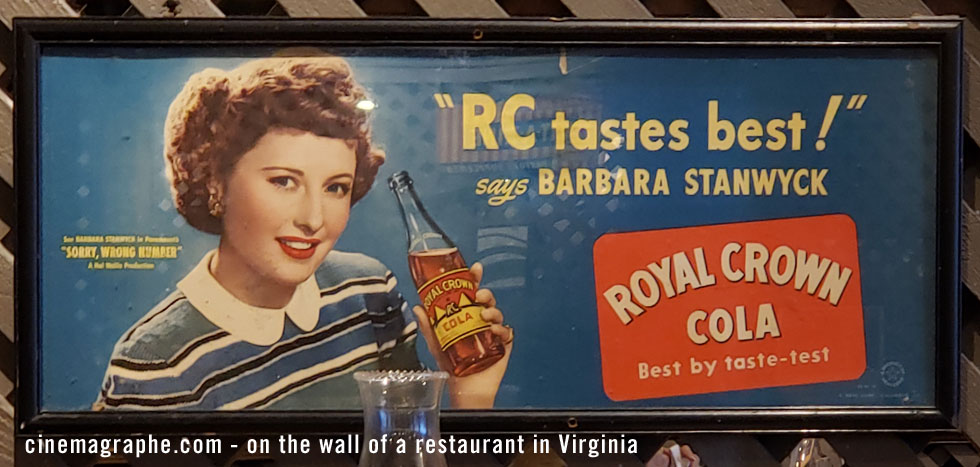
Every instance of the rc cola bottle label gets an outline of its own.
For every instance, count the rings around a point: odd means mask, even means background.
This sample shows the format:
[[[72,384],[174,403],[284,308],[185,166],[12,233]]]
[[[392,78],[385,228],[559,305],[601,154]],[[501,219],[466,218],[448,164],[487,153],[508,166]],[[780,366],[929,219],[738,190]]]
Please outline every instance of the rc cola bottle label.
[[[436,276],[419,286],[418,291],[423,306],[429,318],[430,323],[443,351],[463,339],[489,329],[491,325],[482,319],[481,314],[483,308],[475,299],[477,287],[473,277],[463,261],[457,249],[444,248],[409,254],[409,262],[414,277],[422,278]],[[439,274],[426,273],[426,271],[443,270],[458,264],[464,265]]]
[[[456,376],[463,376],[481,371],[504,356],[504,347],[499,338],[490,331],[490,324],[481,318],[483,306],[475,300],[478,285],[458,249],[426,212],[413,187],[413,181],[404,170],[389,178],[389,186],[398,199],[408,235],[408,261],[412,276],[430,324],[441,348],[454,366],[452,370]]]

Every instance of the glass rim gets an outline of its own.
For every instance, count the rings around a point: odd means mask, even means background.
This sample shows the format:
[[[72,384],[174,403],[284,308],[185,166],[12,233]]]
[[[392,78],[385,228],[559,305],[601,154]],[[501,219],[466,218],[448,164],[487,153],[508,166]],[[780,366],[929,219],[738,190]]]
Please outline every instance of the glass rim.
[[[354,379],[358,382],[402,383],[437,381],[446,381],[450,375],[444,371],[418,370],[363,370],[354,372]]]

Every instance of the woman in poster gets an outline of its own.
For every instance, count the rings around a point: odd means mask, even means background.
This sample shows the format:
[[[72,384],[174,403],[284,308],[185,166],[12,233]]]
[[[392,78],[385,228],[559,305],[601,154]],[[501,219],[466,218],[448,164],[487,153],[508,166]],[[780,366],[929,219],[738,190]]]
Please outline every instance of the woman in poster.
[[[437,361],[444,363],[427,319],[414,319],[403,297],[395,289],[396,279],[379,261],[362,254],[333,250],[346,226],[352,206],[369,191],[385,155],[372,145],[367,111],[357,107],[367,97],[344,60],[335,56],[255,59],[229,71],[206,69],[192,76],[170,106],[164,136],[167,170],[177,211],[197,230],[221,236],[217,247],[177,284],[176,290],[125,332],[116,344],[94,409],[151,410],[306,410],[360,406],[352,371],[372,369],[419,369],[414,340],[420,329]],[[513,338],[489,290],[481,289],[476,298],[487,308],[481,313],[507,345],[505,357],[481,373],[449,379],[451,402],[456,408],[490,408],[506,368]],[[479,282],[482,267],[475,263],[471,271]]]

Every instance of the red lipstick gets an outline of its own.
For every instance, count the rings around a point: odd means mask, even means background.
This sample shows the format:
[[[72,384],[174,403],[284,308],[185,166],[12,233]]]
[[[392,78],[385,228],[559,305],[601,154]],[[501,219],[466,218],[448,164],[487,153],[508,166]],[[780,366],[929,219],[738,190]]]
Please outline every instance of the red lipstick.
[[[283,250],[288,256],[297,259],[307,259],[313,256],[317,246],[321,241],[317,239],[312,239],[296,237],[277,237],[276,239]]]

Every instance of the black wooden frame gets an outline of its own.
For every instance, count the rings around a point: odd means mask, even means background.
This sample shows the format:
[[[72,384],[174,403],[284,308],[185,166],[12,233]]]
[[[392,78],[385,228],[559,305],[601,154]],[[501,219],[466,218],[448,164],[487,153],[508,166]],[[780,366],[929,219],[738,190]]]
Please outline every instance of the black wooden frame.
[[[804,20],[540,21],[518,20],[233,20],[78,20],[17,18],[13,23],[16,43],[15,108],[15,182],[18,244],[15,277],[17,356],[16,430],[18,434],[149,433],[351,432],[360,430],[360,411],[300,412],[73,412],[43,413],[39,411],[38,307],[39,225],[38,196],[38,66],[44,47],[64,45],[121,46],[270,46],[299,45],[376,47],[391,46],[489,46],[523,48],[541,46],[755,46],[796,48],[887,47],[924,47],[935,51],[940,63],[938,140],[936,323],[935,385],[936,405],[924,407],[796,407],[653,409],[444,411],[442,431],[481,433],[503,432],[622,431],[645,432],[715,432],[866,431],[955,432],[959,393],[960,265],[960,180],[962,168],[961,87],[962,27],[960,21],[947,18],[927,20]]]

